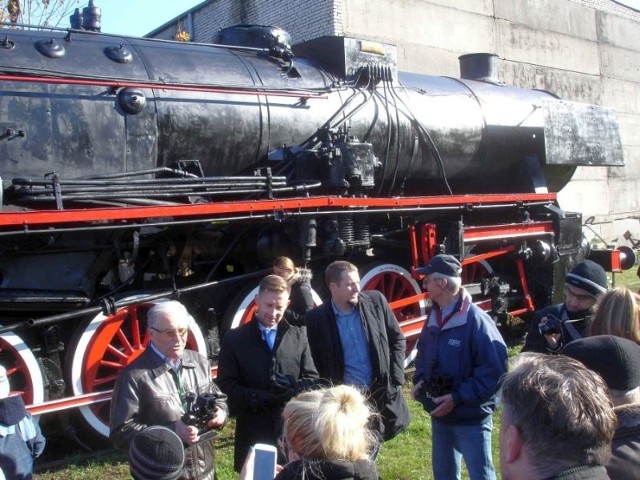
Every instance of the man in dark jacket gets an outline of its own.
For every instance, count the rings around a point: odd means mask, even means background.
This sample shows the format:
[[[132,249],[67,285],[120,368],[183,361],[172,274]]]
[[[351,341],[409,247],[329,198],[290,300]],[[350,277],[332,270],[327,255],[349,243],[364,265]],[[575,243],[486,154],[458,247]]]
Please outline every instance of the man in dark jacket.
[[[589,370],[582,363],[563,355],[550,356],[539,353],[522,353],[505,377],[502,385],[501,396],[503,406],[500,430],[500,460],[503,480],[606,480],[610,478],[605,468],[611,454],[611,442],[616,424],[615,414],[604,382],[600,376]]]
[[[601,266],[590,260],[586,260],[577,264],[567,275],[565,281],[565,303],[550,306],[534,313],[531,319],[530,330],[526,338],[522,351],[532,351],[542,353],[557,353],[569,342],[587,336],[594,307],[599,296],[605,293],[608,287],[608,281],[607,274]]]
[[[462,264],[452,255],[435,255],[426,267],[416,269],[417,273],[425,275],[423,286],[428,292],[433,305],[418,341],[413,393],[414,398],[422,403],[431,416],[432,434],[432,467],[435,480],[446,480],[460,477],[461,460],[462,456],[472,479],[495,480],[491,451],[492,415],[496,407],[496,396],[500,378],[506,372],[507,360],[506,346],[492,319],[473,302],[471,296],[461,285]]]
[[[368,391],[380,416],[378,424],[374,426],[385,440],[391,439],[410,424],[410,415],[401,388],[404,383],[404,361],[406,342],[398,323],[384,296],[378,291],[360,292],[360,279],[357,267],[346,261],[335,261],[325,269],[325,280],[331,295],[331,300],[306,313],[307,332],[315,364],[321,377],[335,384],[347,384],[363,388]]]
[[[276,275],[269,275],[262,280],[256,297],[257,311],[252,321],[228,332],[224,337],[220,353],[217,381],[223,391],[228,395],[231,411],[236,417],[236,425],[234,449],[234,469],[240,471],[250,447],[256,443],[275,445],[282,429],[281,411],[288,400],[305,389],[312,388],[317,382],[318,375],[314,365],[304,328],[289,325],[282,317],[289,303],[289,287],[284,279]],[[286,460],[281,454],[280,462]]]
[[[612,442],[612,457],[606,467],[611,480],[640,480],[640,346],[630,340],[609,335],[602,335],[577,340],[569,344],[562,350],[562,354],[577,359],[587,367],[600,375],[608,386],[618,423]]]
[[[153,425],[164,426],[174,431],[185,445],[185,462],[181,480],[211,480],[215,479],[213,432],[202,430],[221,428],[227,420],[228,412],[225,397],[211,379],[211,371],[207,358],[197,352],[185,349],[190,317],[185,307],[177,301],[159,302],[149,310],[147,320],[151,341],[142,355],[118,374],[111,405],[111,424],[110,439],[118,449],[128,449],[136,434]],[[206,422],[206,427],[200,428],[183,422],[182,418],[188,406],[187,395],[190,391],[196,394],[206,393],[215,395],[215,408]]]

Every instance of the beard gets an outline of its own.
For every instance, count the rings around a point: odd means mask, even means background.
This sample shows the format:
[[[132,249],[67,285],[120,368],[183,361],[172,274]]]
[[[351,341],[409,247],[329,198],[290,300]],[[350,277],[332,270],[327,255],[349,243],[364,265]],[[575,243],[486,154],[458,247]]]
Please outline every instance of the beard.
[[[588,317],[592,316],[594,312],[594,307],[589,308],[589,309],[572,312],[567,309],[566,310],[568,318],[572,320],[582,319]]]

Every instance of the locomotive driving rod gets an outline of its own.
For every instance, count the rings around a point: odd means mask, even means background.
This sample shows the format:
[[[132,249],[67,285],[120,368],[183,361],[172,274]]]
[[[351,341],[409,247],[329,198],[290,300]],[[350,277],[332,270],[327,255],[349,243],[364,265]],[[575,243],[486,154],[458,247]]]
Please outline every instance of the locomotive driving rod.
[[[178,298],[181,294],[213,287],[266,275],[271,269],[265,269],[259,271],[237,276],[229,279],[219,280],[213,281],[176,289],[162,291],[139,298],[134,301],[127,301],[119,302],[110,297],[103,298],[100,306],[91,307],[51,316],[34,319],[30,318],[26,322],[13,324],[4,326],[0,326],[0,334],[32,328],[46,326],[65,321],[82,316],[100,313],[101,312],[106,316],[114,313],[120,308],[137,303],[143,303],[174,296]]]

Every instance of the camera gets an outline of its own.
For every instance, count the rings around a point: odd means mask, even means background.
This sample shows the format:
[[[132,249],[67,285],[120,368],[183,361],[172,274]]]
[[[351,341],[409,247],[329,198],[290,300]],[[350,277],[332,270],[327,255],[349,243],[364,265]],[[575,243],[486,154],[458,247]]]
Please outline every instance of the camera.
[[[562,333],[562,322],[556,317],[552,315],[547,315],[547,321],[543,324],[539,324],[539,331],[541,335],[558,334]]]
[[[418,400],[423,406],[428,413],[432,411],[439,405],[435,402],[435,398],[451,393],[453,385],[453,377],[446,375],[433,375],[424,381],[424,382],[422,387],[418,393],[417,397]]]
[[[194,392],[187,392],[185,398],[187,405],[186,413],[181,418],[182,422],[188,425],[195,426],[200,433],[210,430],[208,423],[214,413],[218,408],[216,404],[216,400],[226,397],[222,393],[208,393],[208,392],[197,394]]]

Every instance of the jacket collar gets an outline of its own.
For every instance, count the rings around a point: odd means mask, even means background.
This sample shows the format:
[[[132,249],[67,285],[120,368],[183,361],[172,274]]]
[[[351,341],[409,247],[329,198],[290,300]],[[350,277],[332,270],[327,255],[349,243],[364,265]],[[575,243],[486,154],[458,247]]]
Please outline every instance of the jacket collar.
[[[617,436],[627,430],[640,430],[640,404],[636,403],[634,404],[630,404],[619,406],[614,408],[618,421],[618,425],[614,437]]]

